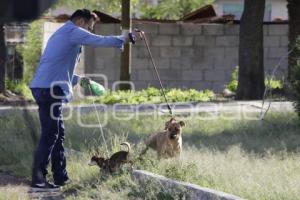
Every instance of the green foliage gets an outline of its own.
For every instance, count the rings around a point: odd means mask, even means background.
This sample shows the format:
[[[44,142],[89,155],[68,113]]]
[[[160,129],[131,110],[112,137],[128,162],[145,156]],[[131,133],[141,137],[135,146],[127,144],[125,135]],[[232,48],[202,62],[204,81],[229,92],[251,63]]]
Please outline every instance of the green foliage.
[[[296,99],[294,103],[294,105],[299,117],[300,117],[300,59],[298,59],[297,62],[297,66],[295,66],[294,71],[294,86],[296,94]],[[300,36],[296,42],[297,50],[300,51]]]
[[[18,47],[16,51],[19,51],[22,56],[24,63],[24,80],[26,84],[29,84],[31,81],[38,65],[41,56],[42,50],[42,22],[43,21],[39,20],[31,23],[29,29],[26,34],[26,41],[24,45]]]
[[[231,79],[231,80],[229,84],[225,85],[225,87],[234,92],[236,92],[238,84],[238,73],[239,69],[237,66],[236,69],[232,72]],[[266,87],[268,87],[272,89],[282,89],[283,87],[283,81],[281,80],[269,78],[265,78],[265,83]]]
[[[225,87],[234,92],[236,92],[238,84],[238,68],[237,66],[233,72],[232,71],[231,78],[231,82],[227,85],[225,85]]]
[[[153,103],[163,103],[164,99],[161,94],[159,89],[152,87],[139,91],[132,91],[130,90],[126,91],[122,91],[108,92],[102,97],[96,99],[96,103],[110,104],[114,104],[118,103],[125,104],[130,104]],[[174,89],[166,89],[166,96],[169,102],[200,102],[204,101],[204,102],[213,100],[215,98],[215,94],[210,90],[198,91],[194,89],[189,89],[185,90],[173,88]]]
[[[58,7],[62,6],[74,9],[74,10],[79,9],[85,8],[91,10],[96,10],[104,12],[110,14],[120,13],[121,11],[121,1],[119,0],[109,0],[111,1],[103,0],[59,0],[57,4],[53,7]],[[136,7],[139,2],[139,0],[130,0],[131,2],[132,7]]]
[[[33,100],[33,97],[31,93],[30,89],[27,84],[23,81],[6,80],[6,85],[7,89],[14,93],[23,97],[27,100]]]
[[[119,144],[125,140],[132,144],[131,154],[134,161],[134,168],[148,171],[171,178],[196,184],[201,186],[219,190],[239,196],[245,199],[268,199],[277,200],[281,199],[290,200],[298,199],[300,194],[299,149],[299,127],[297,123],[298,118],[295,113],[272,113],[267,116],[268,124],[261,121],[232,118],[228,119],[212,118],[209,112],[207,121],[201,116],[184,117],[177,116],[180,120],[184,120],[187,124],[183,131],[183,153],[181,159],[166,159],[157,160],[155,151],[149,150],[142,159],[138,159],[139,154],[144,147],[143,140],[164,127],[164,122],[169,119],[165,116],[153,117],[153,115],[141,116],[127,120],[116,119],[112,115],[108,115],[108,122],[103,131],[109,147],[109,155],[121,149]],[[139,200],[144,199],[184,199],[186,192],[180,188],[166,186],[154,181],[149,181],[144,185],[134,182],[129,165],[124,165],[120,172],[108,175],[96,166],[92,167],[87,164],[95,150],[100,147],[100,152],[104,152],[104,148],[98,128],[88,128],[79,126],[76,113],[72,119],[66,120],[66,135],[65,146],[68,153],[67,170],[73,181],[61,189],[66,200],[113,199],[134,199]],[[23,116],[14,113],[0,117],[0,126],[2,130],[0,140],[0,158],[1,162],[0,170],[9,171],[15,174],[30,178],[33,154],[35,146],[30,136],[30,129],[25,125]],[[38,133],[39,125],[37,113],[32,111],[33,119],[33,126]],[[80,117],[89,117],[97,121],[96,115],[92,113]],[[27,192],[26,190],[18,196],[21,200]],[[123,132],[130,134],[124,138]],[[102,114],[99,119],[106,118]]]
[[[272,89],[282,89],[283,87],[283,81],[281,80],[273,79],[269,78],[265,78],[265,83],[266,87],[268,87]]]
[[[210,4],[215,0],[163,0],[155,6],[149,6],[143,5],[145,6],[141,7],[142,18],[153,19],[162,19],[177,20],[189,13],[204,6],[205,5]]]

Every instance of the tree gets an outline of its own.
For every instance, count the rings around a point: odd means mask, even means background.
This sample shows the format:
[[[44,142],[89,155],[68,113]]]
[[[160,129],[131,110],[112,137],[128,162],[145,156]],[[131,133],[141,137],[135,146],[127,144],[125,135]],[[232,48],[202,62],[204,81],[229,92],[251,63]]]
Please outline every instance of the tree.
[[[80,9],[85,8],[91,10],[96,10],[110,14],[120,13],[121,9],[121,0],[109,0],[111,1],[105,0],[59,0],[57,4],[53,7],[57,7],[62,6],[74,9]],[[130,0],[131,5],[134,7],[136,7],[140,0]]]
[[[5,93],[5,73],[6,55],[6,48],[5,44],[4,25],[3,23],[0,23],[0,93]]]
[[[300,50],[299,48],[295,49],[294,48],[296,44],[296,41],[300,34],[300,14],[299,16],[300,10],[300,1],[298,0],[287,0],[288,4],[287,4],[289,19],[289,50],[294,49],[294,51],[290,54],[289,59],[288,76],[288,80],[292,81],[296,77],[293,77],[294,71],[294,69],[297,64],[297,58],[299,58],[300,54]]]
[[[210,4],[214,2],[214,0],[161,0],[159,4],[155,6],[151,6],[143,5],[142,4],[141,11],[142,18],[149,19],[160,19],[177,20],[189,13],[204,6],[205,5]]]
[[[264,61],[263,46],[263,24],[265,5],[265,0],[244,0],[244,10],[241,18],[240,25],[240,33],[239,56],[239,66],[238,83],[237,94],[236,99],[241,100],[258,99],[262,99],[265,87],[264,82],[264,66],[263,59]]]

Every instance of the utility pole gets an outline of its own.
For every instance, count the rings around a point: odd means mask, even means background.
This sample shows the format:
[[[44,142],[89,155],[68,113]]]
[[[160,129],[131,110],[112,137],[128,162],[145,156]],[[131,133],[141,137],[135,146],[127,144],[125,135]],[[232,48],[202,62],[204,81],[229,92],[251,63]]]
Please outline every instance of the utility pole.
[[[131,43],[128,43],[124,45],[124,50],[121,55],[121,62],[120,77],[120,81],[124,81],[125,82],[130,81],[131,77]],[[130,0],[122,0],[122,18],[121,22],[122,30],[127,30],[131,31],[132,22],[131,21],[131,9]],[[125,83],[121,83],[119,88],[121,89],[119,90],[126,90],[131,89],[130,86],[130,84]]]

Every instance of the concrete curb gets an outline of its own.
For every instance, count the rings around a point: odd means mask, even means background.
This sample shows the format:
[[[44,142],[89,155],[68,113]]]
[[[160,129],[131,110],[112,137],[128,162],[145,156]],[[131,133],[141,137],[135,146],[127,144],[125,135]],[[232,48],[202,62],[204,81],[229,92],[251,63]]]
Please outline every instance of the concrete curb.
[[[192,102],[180,103],[172,103],[170,104],[175,114],[182,114],[205,113],[222,113],[220,112],[229,113],[260,113],[261,111],[262,101],[234,101],[232,102],[204,102],[196,103]],[[168,112],[166,104],[151,104],[129,105],[115,104],[117,105],[106,105],[96,104],[97,110],[102,112],[106,111],[123,112],[131,113],[146,112],[161,112],[161,114],[168,114]],[[271,102],[270,111],[279,112],[294,112],[295,110],[292,102]],[[0,106],[0,116],[14,113],[19,112],[25,109],[32,112],[37,110],[37,106],[31,105],[26,107]],[[93,105],[67,105],[67,104],[63,106],[64,111],[73,111],[81,113],[85,113],[94,112],[95,107],[94,109]],[[265,112],[270,102],[266,102],[263,109]]]
[[[227,193],[211,189],[198,186],[199,185],[192,184],[185,182],[177,181],[158,175],[146,171],[140,170],[135,170],[134,169],[133,174],[135,181],[141,185],[141,187],[145,186],[145,185],[149,184],[149,181],[153,181],[159,184],[164,187],[166,187],[172,191],[177,191],[179,187],[180,188],[184,190],[188,195],[187,199],[194,200],[242,200],[242,198],[237,196],[232,195]]]

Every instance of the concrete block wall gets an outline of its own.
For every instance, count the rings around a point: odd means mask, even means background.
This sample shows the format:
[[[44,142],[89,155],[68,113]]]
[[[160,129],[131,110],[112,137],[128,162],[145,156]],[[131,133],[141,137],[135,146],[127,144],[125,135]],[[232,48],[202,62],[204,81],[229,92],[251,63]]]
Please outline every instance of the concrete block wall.
[[[218,92],[222,90],[227,83],[231,80],[231,73],[238,64],[239,25],[205,24],[173,23],[136,23],[132,25],[145,31],[157,67],[165,87],[173,87],[203,89],[212,89]],[[81,72],[96,74],[103,74],[107,75],[110,88],[114,81],[119,81],[121,52],[119,49],[107,48],[97,48],[85,47],[82,59]],[[282,56],[286,54],[288,50],[288,25],[274,25],[264,25],[264,47],[265,57],[264,61],[266,74],[270,74],[271,72]],[[148,53],[143,41],[138,41],[132,48],[132,70],[131,78],[137,89],[144,88],[148,86],[159,86],[157,79],[150,61]],[[97,24],[95,28],[95,34],[112,35],[120,34],[120,24]],[[288,63],[286,58],[282,64],[277,73],[278,78],[286,76]]]

